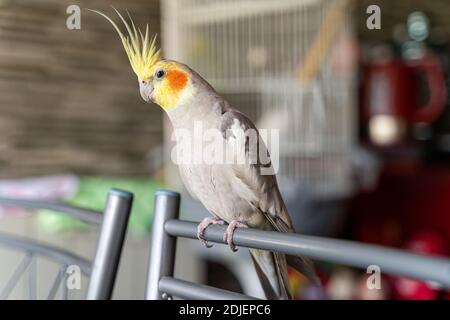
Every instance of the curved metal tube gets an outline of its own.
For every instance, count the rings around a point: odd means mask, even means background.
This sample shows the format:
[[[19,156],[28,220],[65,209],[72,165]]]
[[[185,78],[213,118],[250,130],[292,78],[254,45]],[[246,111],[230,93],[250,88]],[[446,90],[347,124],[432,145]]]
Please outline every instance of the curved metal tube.
[[[101,224],[103,218],[101,212],[89,209],[81,208],[74,206],[68,205],[60,202],[32,200],[12,198],[0,197],[0,204],[15,207],[20,207],[36,209],[45,209],[63,213],[67,215],[80,220],[87,223],[97,225]]]
[[[68,251],[32,240],[18,237],[1,233],[0,234],[0,244],[8,246],[14,248],[20,249],[26,252],[32,252],[39,255],[44,256],[63,265],[75,265],[79,266],[81,271],[84,275],[89,276],[91,272],[91,262],[88,260],[79,256],[73,254]]]
[[[450,290],[450,261],[449,257],[427,256],[416,254],[403,250],[374,245],[358,243],[353,241],[325,238],[288,233],[238,228],[234,235],[234,242],[238,245],[251,248],[255,248],[281,252],[291,255],[303,255],[318,260],[342,264],[365,269],[372,265],[378,265],[382,272],[429,281],[433,281]],[[176,220],[170,220],[165,223],[165,230],[170,235],[196,239],[198,223]],[[205,235],[206,240],[218,243],[224,243],[223,236],[227,226],[214,225],[207,228]]]
[[[248,296],[234,292],[200,284],[190,282],[183,280],[170,277],[162,277],[159,281],[159,288],[160,292],[168,294],[170,296],[175,296],[183,299],[204,300],[258,300],[257,298]]]

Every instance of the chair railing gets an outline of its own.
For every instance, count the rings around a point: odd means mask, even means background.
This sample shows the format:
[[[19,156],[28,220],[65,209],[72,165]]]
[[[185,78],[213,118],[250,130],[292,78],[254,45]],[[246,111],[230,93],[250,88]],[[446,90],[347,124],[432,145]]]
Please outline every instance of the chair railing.
[[[372,265],[378,266],[383,273],[392,274],[434,283],[443,288],[450,289],[450,259],[446,257],[421,255],[403,250],[343,240],[301,235],[292,233],[284,233],[247,229],[237,229],[234,235],[234,241],[236,245],[245,247],[262,249],[280,252],[292,255],[302,255],[317,260],[342,264],[354,267],[365,269]],[[178,220],[179,212],[180,194],[169,191],[161,191],[156,194],[150,257],[148,269],[146,292],[146,299],[167,299],[173,296],[182,298],[193,299],[255,299],[250,297],[225,290],[173,278],[176,243],[177,237],[192,238],[197,238],[197,223]],[[217,243],[224,243],[223,236],[226,226],[213,225],[207,228],[205,235],[206,240]]]
[[[72,265],[77,265],[83,274],[90,277],[86,298],[102,300],[111,298],[116,277],[133,198],[132,194],[121,190],[111,189],[108,194],[103,215],[98,211],[72,206],[57,202],[29,200],[0,197],[0,204],[13,207],[22,207],[36,209],[46,209],[65,214],[91,224],[100,225],[99,238],[94,258],[92,262],[62,249],[33,240],[21,238],[13,235],[0,234],[0,244],[26,252],[24,257],[16,268],[4,287],[0,291],[0,299],[6,299],[17,284],[24,273],[28,270],[29,298],[35,298],[36,286],[36,276],[33,267],[37,256],[45,257],[60,264],[60,270],[51,286],[48,298],[53,300],[59,287],[62,297],[67,299],[67,289],[64,282],[66,278],[65,267]]]
[[[8,206],[25,208],[36,209],[45,209],[50,210],[56,212],[60,212],[67,215],[89,224],[99,225],[102,221],[102,213],[99,211],[69,205],[64,203],[53,201],[47,201],[24,199],[14,198],[0,197],[0,204],[4,206]]]
[[[44,257],[59,264],[59,270],[51,286],[47,296],[49,300],[54,299],[59,289],[61,298],[67,299],[67,289],[64,285],[67,275],[66,270],[68,266],[73,265],[78,266],[82,275],[89,276],[91,272],[91,262],[77,255],[73,254],[66,250],[62,249],[33,240],[12,235],[0,234],[0,245],[22,251],[25,253],[22,259],[13,272],[11,276],[6,283],[0,290],[0,300],[7,299],[14,289],[23,275],[28,271],[28,299],[37,299],[37,276],[35,268],[35,259],[39,256]]]

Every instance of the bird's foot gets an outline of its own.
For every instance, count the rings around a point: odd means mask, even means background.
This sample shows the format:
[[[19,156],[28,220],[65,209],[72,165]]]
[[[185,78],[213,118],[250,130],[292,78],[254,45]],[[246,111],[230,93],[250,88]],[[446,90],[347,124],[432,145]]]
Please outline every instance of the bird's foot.
[[[247,228],[249,227],[245,224],[239,221],[235,220],[233,220],[228,226],[225,233],[224,234],[223,239],[229,246],[232,251],[235,252],[238,250],[235,245],[233,240],[234,232],[236,228]]]
[[[197,230],[197,236],[200,241],[205,247],[209,248],[213,246],[213,245],[208,243],[204,236],[205,231],[208,226],[217,224],[219,225],[223,225],[225,221],[215,218],[207,217],[202,220],[202,222],[198,225]]]

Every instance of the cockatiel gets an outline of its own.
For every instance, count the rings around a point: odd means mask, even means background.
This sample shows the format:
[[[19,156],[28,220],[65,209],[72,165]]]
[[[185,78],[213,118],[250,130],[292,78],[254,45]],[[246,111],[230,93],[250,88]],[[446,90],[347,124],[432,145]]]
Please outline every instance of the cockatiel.
[[[229,224],[223,238],[232,250],[236,250],[233,240],[233,231],[239,227],[248,227],[283,232],[294,232],[290,218],[278,188],[275,174],[262,174],[263,169],[271,166],[271,162],[263,164],[259,159],[260,153],[269,156],[265,146],[259,136],[256,143],[257,148],[249,147],[247,139],[239,148],[239,140],[242,133],[248,130],[257,131],[253,123],[242,113],[234,109],[197,73],[182,63],[162,59],[160,53],[155,46],[155,37],[149,37],[148,25],[144,34],[134,24],[130,17],[131,25],[116,11],[126,28],[128,35],[124,35],[114,21],[100,11],[91,10],[106,18],[114,27],[119,35],[133,69],[138,79],[141,97],[147,102],[154,102],[166,112],[175,130],[181,129],[194,135],[194,126],[200,124],[204,130],[214,130],[219,133],[219,138],[223,144],[225,152],[234,154],[242,150],[247,159],[256,157],[257,161],[251,161],[227,163],[183,162],[178,165],[182,180],[189,193],[203,204],[213,217],[204,219],[198,226],[198,237],[204,245],[208,245],[204,237],[205,229],[212,224]],[[265,250],[249,249],[267,299],[290,299],[287,267],[288,263],[312,280],[317,281],[312,263],[307,258],[290,256]],[[176,145],[186,143],[178,139]],[[194,144],[204,142],[195,140]]]

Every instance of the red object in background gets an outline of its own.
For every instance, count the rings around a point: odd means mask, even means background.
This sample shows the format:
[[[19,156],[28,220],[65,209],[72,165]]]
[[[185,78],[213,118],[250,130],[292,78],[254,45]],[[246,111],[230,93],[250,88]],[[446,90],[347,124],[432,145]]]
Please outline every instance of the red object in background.
[[[437,299],[439,295],[439,291],[435,290],[425,283],[406,278],[394,278],[392,281],[393,293],[393,297],[397,300],[433,300]]]
[[[443,111],[446,103],[446,85],[443,71],[440,63],[434,55],[428,53],[422,59],[418,59],[407,61],[396,59],[371,63],[364,68],[363,111],[364,122],[368,123],[371,118],[378,115],[387,115],[404,121],[408,123],[429,123],[435,120]],[[421,73],[425,76],[429,93],[429,97],[428,102],[424,105],[419,105],[420,82],[418,77]]]
[[[415,234],[406,244],[405,248],[412,251],[426,255],[438,255],[445,253],[444,247],[445,248],[442,238],[435,233],[430,231],[423,231]]]
[[[434,288],[429,284],[410,279],[397,277],[392,277],[393,292],[394,298],[401,300],[433,300],[439,297],[440,291]],[[427,255],[437,255],[445,253],[443,240],[436,233],[429,231],[423,231],[414,235],[406,244],[405,248],[415,252]]]
[[[353,200],[350,207],[353,219],[354,238],[360,241],[398,247],[402,246],[417,233],[423,230],[432,230],[442,238],[445,254],[449,254],[450,239],[450,166],[442,165],[443,166],[423,167],[419,166],[403,171],[385,169],[381,175],[376,189],[372,192],[362,193]]]
[[[373,192],[362,194],[355,198],[351,206],[353,221],[354,238],[359,241],[379,244],[389,246],[406,248],[422,254],[431,254],[448,255],[450,246],[450,166],[444,166],[422,167],[417,165],[414,170],[410,165],[409,170],[384,170],[379,182],[377,189]],[[394,298],[401,299],[436,299],[440,293],[432,288],[427,284],[408,279],[392,277],[392,281]],[[394,168],[398,168],[397,164]]]

